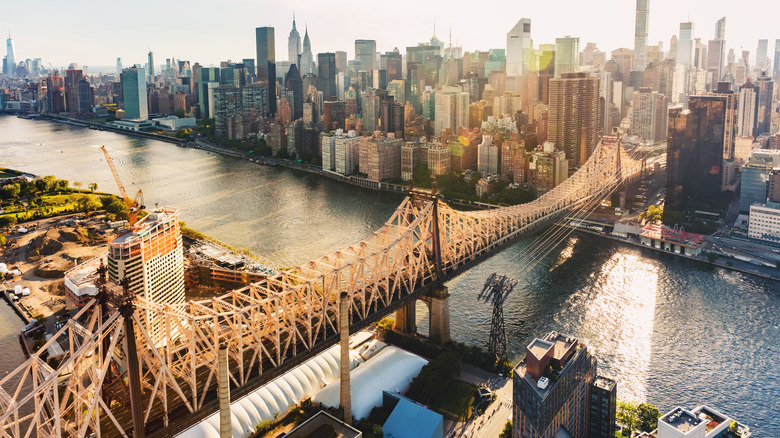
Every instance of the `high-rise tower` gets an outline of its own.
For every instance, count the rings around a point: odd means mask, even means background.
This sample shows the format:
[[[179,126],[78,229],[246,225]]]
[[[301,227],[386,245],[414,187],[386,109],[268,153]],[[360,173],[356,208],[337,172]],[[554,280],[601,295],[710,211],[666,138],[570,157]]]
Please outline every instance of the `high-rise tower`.
[[[370,72],[376,69],[375,66],[376,42],[375,40],[355,40],[355,56],[357,60],[361,61],[363,70]]]
[[[758,70],[761,71],[767,68],[768,59],[767,55],[768,49],[768,39],[759,39],[758,44],[756,55],[756,61],[755,65]]]
[[[716,22],[715,35],[715,39],[718,40],[725,40],[726,22],[726,17],[724,16]]]
[[[265,82],[268,87],[268,115],[272,116],[276,114],[276,74],[275,51],[275,39],[273,27],[257,27],[256,33],[257,80]]]
[[[120,76],[123,70],[121,58],[117,58],[116,69],[117,67],[117,76]]]
[[[13,41],[11,37],[9,31],[9,35],[7,41],[7,55],[6,59],[7,69],[7,74],[11,75],[15,75],[16,67],[16,63],[14,49]]]
[[[649,0],[637,0],[636,5],[635,38],[633,71],[637,71],[644,70],[647,66],[647,43],[648,33],[649,11]]]
[[[599,130],[599,78],[590,76],[585,73],[564,73],[561,78],[551,79],[549,85],[549,103],[548,140],[553,141],[557,148],[563,149],[572,167],[578,167],[587,161],[597,145]]]
[[[129,119],[148,119],[148,112],[147,95],[144,69],[134,66],[123,70],[121,76],[121,81],[123,92],[125,117]],[[69,112],[72,109],[68,108]]]
[[[531,37],[531,19],[526,18],[522,18],[507,34],[506,65],[506,72],[508,76],[518,76],[524,74],[528,59],[531,53],[533,43]]]
[[[690,22],[680,23],[680,32],[677,49],[677,63],[682,64],[687,67],[692,66],[694,54],[694,41],[693,37],[694,29],[694,23]]]
[[[311,48],[310,38],[308,34],[308,27],[306,26],[304,39],[303,42],[303,50],[300,56],[300,66],[299,70],[301,77],[302,77],[308,74],[315,74],[315,67],[313,55]]]
[[[148,71],[147,70],[148,76],[148,82],[152,82],[154,79],[154,61],[153,52],[149,50],[148,55],[148,63],[147,67]]]
[[[288,61],[292,64],[298,65],[299,61],[298,57],[301,53],[301,39],[299,34],[296,28],[295,16],[293,14],[293,26],[288,38]]]
[[[555,77],[560,78],[562,74],[576,72],[579,65],[579,37],[574,37],[566,36],[562,38],[556,38],[555,51]]]

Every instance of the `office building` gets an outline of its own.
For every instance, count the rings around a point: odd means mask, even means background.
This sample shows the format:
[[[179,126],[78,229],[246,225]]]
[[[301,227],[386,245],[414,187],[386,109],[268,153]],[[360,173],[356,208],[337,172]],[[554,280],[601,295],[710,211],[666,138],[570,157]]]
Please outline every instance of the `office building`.
[[[616,81],[620,81],[626,83],[630,81],[630,76],[633,66],[634,53],[631,49],[625,48],[619,48],[611,52],[611,60],[615,60],[615,68],[614,77]]]
[[[647,54],[647,43],[649,23],[649,0],[636,0],[635,40],[634,45],[634,56],[633,71],[642,71],[646,68],[648,63]]]
[[[570,436],[576,438],[585,438],[589,436],[590,407],[592,402],[593,387],[597,377],[597,360],[579,340],[553,331],[541,339],[536,338],[527,346],[525,358],[515,367],[513,375],[513,401],[512,434],[513,438],[551,438],[557,436]]]
[[[328,100],[344,98],[338,95],[336,84],[336,60],[335,53],[318,53],[318,66],[319,70],[318,79],[318,90],[322,92],[325,99]]]
[[[564,74],[575,72],[577,72],[579,64],[579,37],[574,37],[566,36],[562,38],[556,38],[554,68],[555,77],[560,78]]]
[[[256,38],[257,80],[261,82],[265,82],[268,88],[267,97],[268,95],[268,109],[267,116],[274,116],[276,113],[276,75],[275,52],[275,39],[273,27],[258,27],[256,30]]]
[[[773,169],[773,163],[771,158],[753,155],[742,168],[742,177],[740,189],[739,209],[741,213],[746,213],[750,212],[751,206],[756,203],[763,204],[767,201],[768,197],[769,182]]]
[[[6,46],[7,48],[7,53],[5,61],[6,65],[5,73],[12,76],[16,75],[16,69],[17,65],[15,57],[15,53],[13,41],[9,33]]]
[[[726,44],[725,40],[716,40],[718,39],[708,41],[707,54],[707,72],[712,75],[712,85],[723,79],[723,73],[725,54],[725,50]],[[714,88],[711,84],[711,89]]]
[[[214,118],[213,88],[219,87],[221,70],[215,67],[199,68],[200,75],[200,79],[198,82],[198,97],[199,103],[200,115],[201,119]]]
[[[148,119],[148,106],[147,101],[146,78],[144,69],[134,66],[122,71],[121,78],[122,88],[124,103],[125,118],[132,119],[139,119],[144,120]]]
[[[692,96],[687,111],[679,107],[670,109],[669,118],[669,129],[667,147],[667,173],[666,208],[674,210],[686,210],[693,201],[699,202],[714,199],[720,194],[721,180],[721,168],[723,161],[733,159],[733,127],[731,145],[727,144],[726,125],[729,112],[733,113],[733,96],[706,95],[704,96]]]
[[[359,39],[355,41],[355,59],[361,62],[362,70],[370,72],[376,69],[375,63],[376,63],[376,40],[365,40]]]
[[[756,68],[759,72],[764,71],[768,66],[768,39],[761,39],[758,41],[758,45],[756,53]]]
[[[680,23],[679,39],[677,43],[677,55],[676,57],[677,63],[681,64],[686,67],[692,67],[694,59],[694,49],[695,49],[693,36],[694,32],[694,23],[690,22]]]
[[[598,375],[591,386],[591,393],[588,428],[588,438],[613,438],[615,435],[616,411],[617,399],[617,385],[615,381]]]
[[[780,39],[776,39],[775,43],[775,47],[773,67],[773,76],[776,81],[780,81]]]
[[[754,83],[758,88],[758,109],[756,125],[756,131],[757,135],[766,133],[770,133],[772,122],[773,96],[774,84],[771,77],[770,78],[764,70],[754,82]]]
[[[599,128],[599,79],[590,77],[585,73],[564,73],[562,77],[550,80],[548,132],[548,139],[554,143],[555,147],[563,150],[571,167],[578,167],[583,164],[595,149],[598,142]]]
[[[301,39],[296,27],[296,23],[294,13],[293,16],[293,26],[288,38],[288,61],[292,64],[298,64],[299,60],[299,56],[301,53]]]
[[[298,70],[297,65],[292,64],[285,78],[285,90],[291,92],[292,96],[287,96],[288,103],[291,108],[291,114],[292,120],[302,119],[303,115],[304,95],[303,82]]]
[[[155,72],[154,69],[154,59],[153,52],[149,50],[148,54],[147,65],[147,71],[148,75],[147,80],[150,83],[154,81]]]
[[[333,159],[335,172],[344,175],[349,175],[358,172],[359,164],[360,139],[354,130],[350,130],[346,135],[342,133],[337,133],[334,142],[334,150],[335,158]]]
[[[747,81],[740,89],[738,96],[738,105],[737,103],[738,112],[736,126],[736,135],[739,137],[756,137],[756,131],[758,112],[758,89],[751,81]]]
[[[650,143],[666,140],[668,109],[668,101],[665,96],[654,91],[650,88],[643,88],[633,93],[633,108],[631,114],[631,134],[637,136],[643,141]]]
[[[434,132],[434,136],[440,136],[444,131],[448,129],[453,133],[457,133],[458,128],[469,128],[469,122],[468,118],[469,112],[469,93],[461,91],[460,87],[454,87],[446,86],[435,93]]]
[[[309,35],[307,26],[306,26],[304,38],[303,43],[303,48],[302,52],[300,56],[300,61],[299,70],[302,77],[303,77],[309,74],[316,74],[316,68],[311,47],[311,43]]]
[[[531,38],[531,19],[527,18],[522,18],[517,23],[507,34],[506,59],[506,74],[510,76],[517,76],[525,74],[533,49],[533,42]]]
[[[724,16],[716,22],[715,33],[715,39],[718,40],[725,40],[726,23],[726,17]]]
[[[241,112],[241,89],[231,85],[221,85],[214,90],[214,104],[215,112],[214,116],[215,136],[222,138],[229,138],[228,131],[231,117]]]
[[[119,284],[125,279],[129,280],[129,292],[154,304],[175,305],[184,303],[184,267],[183,248],[179,222],[179,210],[168,208],[156,208],[149,215],[131,227],[129,231],[110,242],[108,256],[108,277],[110,281]],[[148,311],[142,316],[148,332],[156,343],[163,338],[162,321]],[[142,74],[144,69],[138,69]]]
[[[373,137],[365,137],[360,140],[359,149],[359,165],[360,173],[366,174],[368,180],[379,182],[387,179],[400,178],[401,174],[401,149],[404,144],[403,140],[390,137],[383,137],[375,136]]]

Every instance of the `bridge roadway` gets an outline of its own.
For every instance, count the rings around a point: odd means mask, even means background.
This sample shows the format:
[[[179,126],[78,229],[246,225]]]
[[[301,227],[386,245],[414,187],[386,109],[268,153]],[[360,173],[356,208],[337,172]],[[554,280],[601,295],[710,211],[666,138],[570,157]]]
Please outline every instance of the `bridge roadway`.
[[[408,197],[384,226],[360,243],[211,300],[171,306],[140,299],[125,299],[124,317],[91,303],[46,344],[70,338],[69,355],[53,370],[38,353],[0,381],[0,437],[53,436],[126,436],[134,424],[142,424],[151,437],[171,436],[216,411],[216,349],[222,344],[228,346],[232,398],[237,399],[338,342],[336,292],[347,291],[351,299],[351,331],[357,331],[416,300],[446,300],[437,290],[443,283],[550,223],[569,211],[597,202],[625,181],[640,175],[640,164],[626,155],[616,138],[605,139],[578,172],[533,203],[484,212],[457,212],[432,197]],[[131,389],[136,387],[136,397],[119,397],[115,391],[128,376]],[[140,371],[128,373],[122,371],[134,364],[125,357],[139,357]],[[448,320],[445,333],[438,333],[441,341],[449,339]],[[134,328],[136,335],[123,336]],[[33,414],[22,415],[34,406]],[[128,399],[137,400],[133,409]],[[124,349],[117,342],[124,338]]]

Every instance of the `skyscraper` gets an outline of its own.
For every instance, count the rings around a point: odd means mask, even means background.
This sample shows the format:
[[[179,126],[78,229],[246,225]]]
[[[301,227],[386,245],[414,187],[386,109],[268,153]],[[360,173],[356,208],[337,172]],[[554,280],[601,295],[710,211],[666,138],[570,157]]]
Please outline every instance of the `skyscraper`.
[[[643,71],[647,66],[647,45],[649,14],[649,0],[636,0],[635,41],[633,71]]]
[[[148,82],[152,82],[154,78],[154,61],[153,52],[149,50],[148,55],[148,60],[147,64],[148,72],[147,70],[148,76]]]
[[[337,96],[336,79],[336,60],[335,53],[318,53],[318,88],[323,94],[324,100],[339,100],[342,96]]]
[[[123,70],[121,58],[117,58],[116,69],[117,67],[117,76],[120,76]]]
[[[522,18],[517,23],[507,34],[506,65],[506,73],[510,76],[518,76],[524,74],[528,60],[531,54],[533,43],[531,37],[531,19],[527,18]]]
[[[550,79],[549,104],[548,139],[565,152],[571,166],[578,167],[586,161],[598,144],[599,124],[599,79],[589,76],[585,73],[564,73],[561,78]]]
[[[726,22],[726,17],[724,16],[716,22],[715,35],[715,40],[725,40]]]
[[[780,81],[780,39],[777,39],[775,43],[774,62],[773,64],[774,68],[774,72],[773,74],[775,81]]]
[[[694,52],[694,41],[693,37],[694,29],[694,23],[690,22],[680,23],[680,33],[677,48],[677,63],[681,64],[687,67],[691,67],[693,62]]]
[[[308,33],[308,29],[306,26],[305,33],[303,44],[303,50],[300,56],[300,61],[299,70],[301,77],[305,76],[308,74],[315,74],[315,68],[311,46],[310,38]]]
[[[7,74],[11,75],[15,75],[16,68],[16,64],[14,48],[13,41],[11,37],[9,31],[9,35],[7,41],[7,54],[6,58]]]
[[[758,90],[752,82],[748,80],[740,89],[738,97],[738,113],[736,125],[736,135],[740,137],[754,137],[756,134],[756,127],[758,111]]]
[[[773,90],[774,84],[771,77],[770,78],[764,70],[754,82],[759,89],[758,96],[758,112],[757,119],[756,134],[770,133],[771,129],[772,120]]]
[[[555,51],[555,77],[560,78],[563,74],[575,72],[577,71],[579,64],[579,37],[574,37],[566,36],[562,38],[556,38]]]
[[[133,66],[122,71],[121,78],[124,102],[125,117],[129,119],[148,119],[148,110],[146,85],[144,69]]]
[[[652,143],[666,139],[668,104],[666,97],[662,94],[652,91],[653,89],[644,87],[633,93],[633,108],[631,114],[631,134],[639,136],[640,139]]]
[[[266,82],[268,89],[268,115],[272,116],[276,114],[276,75],[275,52],[275,39],[273,27],[256,27],[257,80]]]
[[[200,113],[200,118],[213,118],[214,114],[213,89],[220,84],[220,69],[216,67],[199,68],[200,76],[198,82],[198,93]]]
[[[295,17],[293,13],[293,26],[288,38],[288,61],[292,64],[298,64],[299,62],[298,56],[301,54],[301,39],[296,27]]]
[[[375,40],[365,40],[359,39],[355,41],[355,56],[357,60],[361,61],[362,69],[370,72],[376,69],[375,66],[376,42]]]
[[[767,55],[768,49],[768,39],[759,39],[758,44],[756,55],[756,63],[755,65],[758,70],[761,71],[767,68],[768,59]]]
[[[292,118],[294,121],[303,117],[303,112],[304,94],[302,77],[296,65],[292,64],[285,78],[285,89],[292,92],[292,100],[291,102],[288,96],[288,102],[292,107]]]

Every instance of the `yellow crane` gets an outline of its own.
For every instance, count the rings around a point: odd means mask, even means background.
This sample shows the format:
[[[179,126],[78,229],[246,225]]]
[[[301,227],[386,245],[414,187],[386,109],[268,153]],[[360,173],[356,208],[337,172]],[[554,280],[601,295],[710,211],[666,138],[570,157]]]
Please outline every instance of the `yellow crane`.
[[[105,146],[101,146],[100,148],[104,154],[108,163],[114,178],[119,188],[123,200],[129,209],[128,216],[128,221],[131,228],[137,221],[137,216],[139,211],[145,207],[143,204],[143,195],[142,190],[139,190],[134,199],[131,199],[128,195],[113,161],[106,149]]]

